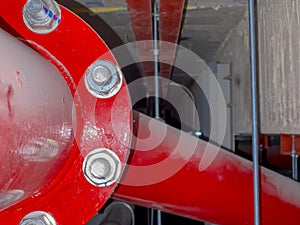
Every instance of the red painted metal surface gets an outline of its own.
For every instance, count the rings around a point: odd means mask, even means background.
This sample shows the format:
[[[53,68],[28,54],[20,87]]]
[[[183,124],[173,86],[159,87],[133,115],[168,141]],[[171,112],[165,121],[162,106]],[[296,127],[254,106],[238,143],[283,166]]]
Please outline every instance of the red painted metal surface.
[[[132,28],[135,36],[135,41],[142,41],[153,40],[152,14],[152,5],[151,0],[135,1],[137,0],[127,0],[127,9],[130,17],[131,23]],[[142,43],[137,43],[142,64],[143,71],[145,76],[154,76],[153,67],[153,62],[147,62],[147,59],[149,56],[151,53],[151,57],[149,61],[154,59],[153,52],[153,46],[152,42],[148,42]]]
[[[162,0],[159,4],[159,27],[158,25],[159,39],[162,41],[177,44],[180,32],[184,5],[185,1],[183,0],[170,1],[166,0]],[[128,6],[127,6],[136,41],[153,40],[152,8],[150,0],[145,1],[127,0]],[[168,45],[161,42],[159,46],[160,50],[159,53],[160,67],[160,75],[166,78],[170,78],[176,53],[176,45]],[[139,52],[145,76],[154,76],[153,62],[154,60],[153,51],[153,46],[152,42],[145,42],[143,43],[138,43]]]
[[[258,142],[259,146],[265,148],[263,149],[268,149],[270,147],[269,144],[269,139],[270,137],[268,135],[260,134],[258,140]]]
[[[58,174],[54,173],[55,178],[42,189],[29,198],[7,209],[0,212],[0,224],[18,224],[24,215],[32,211],[40,210],[48,212],[53,215],[59,224],[86,224],[87,220],[97,212],[114,190],[115,185],[104,188],[94,187],[86,181],[82,173],[82,162],[85,155],[94,148],[103,147],[113,149],[118,155],[122,162],[126,162],[127,150],[130,134],[130,104],[127,91],[123,82],[123,89],[116,98],[104,100],[97,100],[86,91],[82,79],[85,69],[96,59],[100,57],[116,62],[107,47],[96,33],[82,21],[66,9],[62,8],[62,22],[54,32],[46,35],[37,35],[28,30],[23,23],[21,13],[24,0],[13,0],[7,1],[1,0],[1,27],[16,36],[31,41],[26,43],[44,56],[56,66],[68,83],[75,100],[77,115],[77,127],[76,140],[73,144],[72,149]],[[222,224],[253,224],[253,216],[252,163],[198,139],[167,126],[155,120],[149,125],[149,118],[140,114],[135,120],[135,124],[139,126],[137,131],[142,140],[135,140],[133,153],[126,174],[114,196],[131,202],[201,220]],[[298,217],[300,205],[299,183],[261,167],[262,219],[262,224],[298,224]],[[151,133],[150,143],[144,142]],[[62,65],[69,71],[71,78],[61,66]],[[219,152],[216,157],[210,158],[215,152]],[[113,111],[114,120],[110,117]]]
[[[111,149],[116,152],[122,162],[126,162],[128,147],[130,140],[130,125],[131,121],[130,102],[125,82],[123,82],[122,90],[117,97],[103,100],[97,99],[90,95],[86,89],[82,78],[88,66],[99,58],[116,62],[109,49],[99,36],[84,22],[65,8],[61,7],[62,13],[61,22],[56,30],[51,33],[44,35],[35,34],[27,29],[23,22],[22,13],[22,8],[26,0],[0,0],[0,27],[9,32],[48,59],[57,69],[67,82],[73,96],[77,114],[75,118],[77,122],[75,140],[65,162],[61,166],[59,172],[53,170],[50,174],[55,177],[41,189],[36,191],[31,197],[0,212],[0,224],[18,224],[27,213],[38,210],[46,211],[54,216],[58,224],[70,224],[74,225],[85,224],[101,207],[110,196],[117,184],[103,188],[96,187],[87,182],[82,172],[82,163],[85,155],[95,148],[103,147]],[[32,175],[30,168],[23,168],[28,176],[28,182],[34,182],[34,178],[39,176],[44,172],[36,170]],[[112,112],[118,123],[112,124]],[[9,151],[1,146],[0,151]],[[36,66],[33,61],[31,66]],[[8,160],[1,158],[0,160]]]
[[[148,151],[133,151],[129,167],[126,172],[123,182],[116,190],[114,197],[123,200],[200,220],[212,222],[218,224],[253,224],[253,207],[252,162],[246,160],[224,150],[220,150],[213,160],[206,155],[210,152],[218,151],[217,148],[171,127],[164,129],[165,125],[155,120],[150,121],[150,117],[140,114],[135,117],[135,124],[139,137],[144,138],[136,141],[136,146],[155,146]],[[300,184],[288,178],[261,167],[261,190],[262,224],[270,225],[293,224],[299,224],[300,202]],[[151,132],[156,134],[147,145],[143,141]],[[182,147],[174,153],[174,149],[179,146]],[[204,163],[209,167],[201,167]],[[161,163],[165,161],[169,162],[167,164]],[[205,160],[210,161],[206,164]]]
[[[160,7],[159,14],[160,12],[159,29],[159,39],[162,41],[169,42],[177,44],[180,33],[185,0],[177,0],[173,1],[165,0],[161,0],[159,5]],[[160,60],[166,63],[160,63],[160,72],[161,76],[169,79],[171,75],[176,52],[176,45],[171,45],[169,46],[165,45],[161,45],[160,51],[163,56],[168,51],[168,58],[163,60],[163,59]]]
[[[292,133],[291,135],[285,134],[281,134],[280,137],[280,150],[281,154],[287,155],[291,155],[292,153],[292,146],[293,142]],[[298,135],[294,135],[294,140],[295,152],[298,154],[300,154],[300,136]]]
[[[64,79],[56,68],[38,53],[1,29],[0,30],[0,69],[1,76],[0,83],[0,144],[1,148],[0,155],[1,162],[0,171],[1,176],[0,179],[0,210],[6,208],[16,201],[20,201],[31,196],[41,189],[55,177],[68,156],[74,139],[72,121],[72,112],[73,98],[69,88]],[[8,193],[12,193],[15,196],[10,202]],[[37,174],[37,176],[30,176],[30,174]]]

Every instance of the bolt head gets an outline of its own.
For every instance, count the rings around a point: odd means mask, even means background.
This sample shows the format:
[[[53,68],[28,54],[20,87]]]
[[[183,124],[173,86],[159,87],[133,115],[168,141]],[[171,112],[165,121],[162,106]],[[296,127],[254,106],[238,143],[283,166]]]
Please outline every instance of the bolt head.
[[[50,32],[57,28],[58,24],[59,26],[61,16],[61,12],[58,4],[53,0],[27,0],[23,8],[23,19],[26,26],[32,31],[36,33],[43,34],[49,33]]]
[[[36,211],[28,214],[24,217],[20,223],[20,225],[56,225],[56,222],[54,218],[49,214],[45,212],[41,211]]]
[[[96,66],[92,72],[92,79],[99,85],[104,85],[112,78],[112,74],[108,67],[104,66]]]
[[[117,94],[120,89],[122,85],[122,74],[120,70],[116,65],[111,62],[104,60],[96,60],[87,70],[85,76],[85,85],[88,91],[94,96],[98,98],[109,98]]]
[[[103,148],[99,148],[94,150],[87,155],[84,160],[83,165],[83,171],[86,178],[88,182],[89,182],[95,186],[103,187],[111,185],[117,181],[121,173],[121,163],[119,157],[112,151],[108,149]]]
[[[37,16],[38,14],[39,13],[43,11],[43,3],[39,0],[31,0],[27,2],[26,7],[28,13],[33,16]]]
[[[92,162],[90,167],[91,173],[94,177],[99,178],[99,179],[108,177],[111,173],[111,168],[110,163],[107,159],[103,158],[100,158],[96,159]]]

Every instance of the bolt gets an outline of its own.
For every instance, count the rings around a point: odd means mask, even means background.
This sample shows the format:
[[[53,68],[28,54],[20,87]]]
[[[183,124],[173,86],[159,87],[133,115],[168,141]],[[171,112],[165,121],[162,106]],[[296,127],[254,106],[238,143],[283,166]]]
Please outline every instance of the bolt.
[[[56,222],[54,218],[49,214],[45,212],[41,211],[36,211],[28,214],[24,217],[20,223],[20,225],[56,225]]]
[[[27,0],[23,8],[23,19],[26,26],[32,31],[36,33],[43,34],[49,33],[50,32],[57,28],[58,24],[59,26],[61,16],[61,12],[58,4],[53,0]]]
[[[111,71],[106,67],[104,66],[99,66],[95,67],[92,73],[92,78],[96,84],[97,83],[99,85],[105,85],[112,77]]]
[[[106,159],[102,158],[103,159],[99,158],[101,159],[95,159],[91,164],[91,173],[94,177],[102,179],[101,178],[109,177],[107,176],[109,175],[111,170],[109,162]]]
[[[88,91],[94,96],[98,98],[109,98],[117,94],[120,89],[122,85],[122,74],[120,70],[116,65],[111,62],[103,60],[96,60],[87,70],[85,76],[85,84]]]
[[[95,186],[103,187],[111,185],[117,181],[121,173],[121,163],[119,157],[112,151],[108,149],[103,148],[99,148],[94,150],[87,155],[84,160],[83,165],[83,171],[85,176],[88,181]]]

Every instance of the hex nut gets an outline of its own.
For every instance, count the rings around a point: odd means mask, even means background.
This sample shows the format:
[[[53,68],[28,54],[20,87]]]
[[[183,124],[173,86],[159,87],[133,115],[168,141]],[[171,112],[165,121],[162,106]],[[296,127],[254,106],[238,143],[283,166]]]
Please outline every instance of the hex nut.
[[[39,34],[44,34],[49,33],[56,29],[60,22],[61,16],[61,11],[59,5],[53,0],[27,0],[23,8],[23,19],[26,26],[32,31]]]
[[[49,214],[45,212],[41,211],[36,211],[28,214],[24,217],[20,223],[20,225],[55,225],[57,224],[54,218]]]
[[[121,162],[118,156],[112,151],[108,149],[104,148],[99,148],[94,150],[87,155],[84,160],[82,169],[87,180],[89,182],[94,186],[103,187],[109,186],[114,183],[119,179],[121,172]]]
[[[94,96],[98,98],[109,98],[117,94],[121,88],[122,84],[122,73],[119,67],[113,63],[109,61],[103,60],[96,60],[95,62],[90,65],[86,71],[85,76],[85,85],[88,91]]]

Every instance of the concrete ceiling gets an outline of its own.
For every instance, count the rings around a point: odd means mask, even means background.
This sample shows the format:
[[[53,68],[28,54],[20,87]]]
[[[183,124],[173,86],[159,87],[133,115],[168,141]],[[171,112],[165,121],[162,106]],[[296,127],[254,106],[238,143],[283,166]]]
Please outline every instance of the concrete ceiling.
[[[227,35],[241,19],[246,9],[247,4],[247,0],[188,0],[186,3],[186,10],[185,10],[181,36],[179,43],[193,51],[203,59],[209,61],[213,56]],[[126,0],[78,0],[78,2],[82,4],[94,12],[113,28],[113,29],[123,41],[125,43],[127,43],[135,40],[127,10]],[[75,9],[79,11],[82,9]]]

